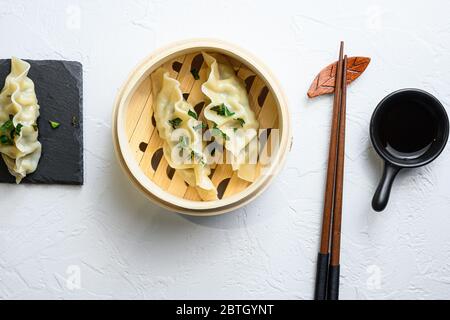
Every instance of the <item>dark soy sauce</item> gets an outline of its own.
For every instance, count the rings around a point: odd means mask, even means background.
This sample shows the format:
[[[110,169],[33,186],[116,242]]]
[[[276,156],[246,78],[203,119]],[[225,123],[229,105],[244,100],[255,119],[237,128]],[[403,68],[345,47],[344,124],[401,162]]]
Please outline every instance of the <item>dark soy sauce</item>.
[[[437,135],[436,120],[436,115],[420,102],[413,99],[406,99],[393,99],[385,106],[380,123],[381,142],[388,152],[397,158],[408,159],[415,159],[425,154],[431,147],[436,140]]]

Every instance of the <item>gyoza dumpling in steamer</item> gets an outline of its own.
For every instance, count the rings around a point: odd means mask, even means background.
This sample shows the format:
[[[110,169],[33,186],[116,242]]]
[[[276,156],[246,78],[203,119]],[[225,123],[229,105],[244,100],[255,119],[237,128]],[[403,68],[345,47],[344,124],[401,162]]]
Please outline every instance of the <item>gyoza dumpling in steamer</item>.
[[[16,179],[16,183],[20,183],[23,178],[36,170],[41,154],[41,145],[38,140],[38,130],[36,122],[39,115],[39,107],[34,87],[33,81],[27,77],[30,68],[30,64],[17,58],[11,58],[11,73],[7,76],[4,87],[0,94],[0,151],[9,171]]]
[[[203,53],[204,59],[209,68],[209,75],[208,79],[202,86],[202,91],[211,102],[204,110],[204,116],[208,121],[209,125],[216,137],[219,132],[219,140],[223,141],[226,150],[230,151],[232,155],[231,163],[233,170],[238,172],[238,176],[242,179],[252,182],[255,181],[257,168],[256,162],[257,156],[257,131],[259,128],[259,124],[252,109],[251,109],[245,85],[241,79],[237,77],[233,68],[225,62],[218,62],[216,58],[206,53]]]
[[[205,142],[203,140],[202,122],[198,120],[198,117],[193,108],[184,98],[178,81],[170,77],[168,72],[164,68],[160,68],[152,74],[151,78],[152,82],[154,103],[153,105],[156,124],[159,134],[164,143],[163,149],[165,157],[170,166],[180,172],[187,183],[192,187],[196,187],[199,195],[203,200],[209,201],[217,199],[217,192],[216,188],[209,177],[211,171],[204,153]]]

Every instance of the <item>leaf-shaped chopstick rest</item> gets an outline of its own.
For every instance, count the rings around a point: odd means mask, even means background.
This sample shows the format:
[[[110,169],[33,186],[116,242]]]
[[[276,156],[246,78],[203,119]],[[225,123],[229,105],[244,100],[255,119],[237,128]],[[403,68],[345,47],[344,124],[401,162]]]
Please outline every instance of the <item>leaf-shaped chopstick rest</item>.
[[[318,75],[317,75],[312,84],[307,94],[309,98],[313,98],[321,95],[334,93],[335,87],[337,65],[337,61],[324,68]],[[365,71],[371,60],[370,58],[366,57],[349,57],[348,60],[348,67],[346,76],[347,80],[347,85],[351,83],[355,80]]]

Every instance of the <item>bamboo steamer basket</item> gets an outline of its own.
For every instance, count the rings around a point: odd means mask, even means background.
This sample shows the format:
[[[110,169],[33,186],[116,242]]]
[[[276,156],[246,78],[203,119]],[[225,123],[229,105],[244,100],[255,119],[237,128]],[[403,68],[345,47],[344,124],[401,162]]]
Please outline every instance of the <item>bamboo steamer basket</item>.
[[[120,90],[114,103],[112,126],[113,141],[117,158],[123,171],[135,187],[146,195],[152,202],[171,211],[196,216],[208,216],[220,214],[238,209],[258,197],[267,187],[282,167],[292,143],[290,119],[286,100],[278,83],[266,67],[253,56],[240,48],[225,42],[211,39],[196,39],[175,43],[153,53],[135,68]],[[201,54],[202,51],[220,55],[232,65],[238,75],[246,84],[251,107],[255,113],[262,129],[279,129],[279,147],[270,164],[265,165],[264,172],[252,183],[240,179],[229,164],[219,164],[213,167],[211,178],[219,192],[219,200],[211,201],[202,201],[198,195],[196,189],[187,185],[179,173],[170,167],[164,157],[162,150],[163,142],[156,129],[152,106],[153,100],[150,74],[163,65],[170,72],[171,76],[179,81],[185,98],[196,110],[199,115],[205,104],[205,98],[201,91],[201,85],[207,80],[207,67]],[[194,68],[198,70],[200,79],[196,81],[190,72]]]

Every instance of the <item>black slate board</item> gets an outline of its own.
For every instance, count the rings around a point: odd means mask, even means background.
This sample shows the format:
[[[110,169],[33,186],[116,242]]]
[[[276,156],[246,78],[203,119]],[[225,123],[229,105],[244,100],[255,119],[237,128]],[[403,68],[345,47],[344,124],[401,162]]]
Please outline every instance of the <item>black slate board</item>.
[[[83,139],[82,128],[83,73],[81,63],[70,61],[44,60],[40,61],[26,60],[32,65],[28,76],[33,80],[40,109],[40,116],[38,120],[39,134],[39,140],[42,145],[42,155],[36,171],[25,178],[21,183],[44,184],[57,184],[82,185],[84,180],[83,167]],[[0,156],[0,183],[15,183],[15,179],[8,171]],[[0,84],[3,89],[5,78],[10,72],[10,59],[0,61]],[[59,122],[61,126],[57,129],[52,129],[48,120]]]

